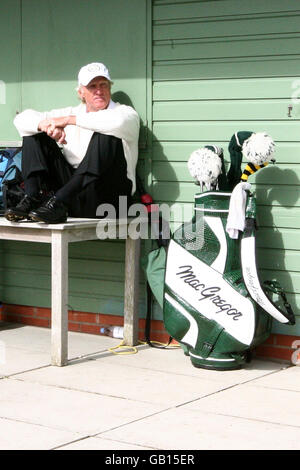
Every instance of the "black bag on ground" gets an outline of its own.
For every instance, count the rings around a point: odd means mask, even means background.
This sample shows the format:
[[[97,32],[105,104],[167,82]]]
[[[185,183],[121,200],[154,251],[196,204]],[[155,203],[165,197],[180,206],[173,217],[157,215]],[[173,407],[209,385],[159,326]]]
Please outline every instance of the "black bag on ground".
[[[19,148],[9,148],[11,149],[0,150],[0,215],[3,215],[8,208],[16,206],[25,195],[23,178],[21,172],[22,150]]]

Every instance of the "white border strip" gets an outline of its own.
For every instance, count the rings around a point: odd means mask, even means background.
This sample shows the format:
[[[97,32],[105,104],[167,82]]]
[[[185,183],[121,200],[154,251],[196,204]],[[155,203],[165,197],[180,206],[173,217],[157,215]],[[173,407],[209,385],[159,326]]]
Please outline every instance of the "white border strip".
[[[277,320],[282,323],[288,323],[289,319],[283,315],[269,299],[263,290],[261,286],[257,271],[256,265],[255,254],[255,236],[248,237],[242,238],[241,245],[241,259],[243,278],[247,288],[252,298],[267,312]]]
[[[205,192],[201,194],[195,194],[194,197],[196,199],[204,197],[208,195],[223,196],[231,197],[231,192],[224,193],[218,192],[214,191],[216,192]]]
[[[229,210],[221,209],[215,209],[199,208],[195,207],[194,209],[198,211],[205,212],[224,212],[229,213]]]
[[[195,358],[204,359],[208,361],[214,361],[231,362],[236,360],[234,359],[227,359],[215,358],[207,357],[209,358],[204,358],[198,355],[194,354],[190,352],[189,351],[189,355],[195,357]]]

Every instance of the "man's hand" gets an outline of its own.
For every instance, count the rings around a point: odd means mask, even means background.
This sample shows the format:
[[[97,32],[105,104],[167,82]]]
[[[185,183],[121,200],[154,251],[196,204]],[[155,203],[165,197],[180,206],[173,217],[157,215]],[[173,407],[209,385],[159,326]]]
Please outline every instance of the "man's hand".
[[[47,134],[52,138],[58,143],[61,144],[65,144],[67,143],[65,137],[66,137],[64,129],[60,128],[53,128],[49,126],[47,130]]]
[[[43,120],[39,123],[38,130],[45,132],[52,138],[57,142],[61,144],[65,144],[67,143],[65,139],[66,135],[64,129],[68,125],[76,125],[76,116],[62,116],[64,117],[52,118]]]

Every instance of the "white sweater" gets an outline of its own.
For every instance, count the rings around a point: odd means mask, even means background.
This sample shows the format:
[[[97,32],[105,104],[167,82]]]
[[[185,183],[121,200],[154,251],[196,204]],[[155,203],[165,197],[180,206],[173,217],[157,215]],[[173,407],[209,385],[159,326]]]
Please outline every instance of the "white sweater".
[[[48,118],[72,115],[76,115],[76,125],[70,125],[65,127],[66,139],[67,144],[63,144],[63,152],[66,160],[76,169],[85,155],[92,136],[94,132],[100,132],[107,135],[112,135],[122,140],[125,158],[127,163],[127,177],[133,182],[132,195],[136,189],[135,173],[138,156],[139,117],[135,110],[131,107],[110,101],[108,108],[104,110],[100,110],[96,112],[86,112],[86,105],[82,103],[75,107],[71,107],[56,109],[46,112],[41,112],[30,109],[25,110],[15,117],[14,123],[21,137],[33,135],[39,133],[38,128],[40,121]]]

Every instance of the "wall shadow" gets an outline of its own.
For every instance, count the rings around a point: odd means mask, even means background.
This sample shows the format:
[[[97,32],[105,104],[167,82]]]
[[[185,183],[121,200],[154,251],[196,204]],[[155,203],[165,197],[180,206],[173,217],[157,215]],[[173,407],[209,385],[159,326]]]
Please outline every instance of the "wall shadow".
[[[176,202],[180,193],[179,182],[173,167],[165,154],[162,146],[155,135],[140,118],[139,155],[137,170],[137,175],[140,179],[145,189],[152,197],[155,203],[165,203],[170,205]],[[131,98],[124,91],[117,91],[112,94],[112,100],[116,102],[130,106],[134,108]],[[141,261],[147,257],[149,252],[158,246],[154,240],[142,240],[141,253]],[[161,308],[157,302],[154,300],[151,320],[163,320],[163,313]],[[146,299],[147,295],[146,284],[146,276],[143,269],[140,269],[141,279],[141,289],[142,297]],[[133,202],[140,203],[140,195],[137,190],[133,198]],[[146,313],[146,303],[140,307],[140,311],[145,317]],[[152,183],[147,189],[147,182],[151,179]]]
[[[263,280],[267,280],[267,271],[270,270],[270,275],[268,280],[273,280],[278,272],[278,280],[285,291],[294,311],[295,315],[299,315],[300,313],[297,309],[292,297],[288,294],[294,293],[294,289],[291,275],[286,266],[285,253],[286,247],[283,240],[282,233],[283,230],[293,228],[284,222],[277,226],[272,213],[273,207],[281,207],[284,211],[292,212],[296,204],[300,197],[300,182],[296,173],[290,169],[281,169],[275,165],[266,168],[258,172],[256,176],[256,186],[255,190],[257,203],[257,220],[258,224],[257,241],[260,250],[257,255],[257,261],[259,269],[264,269]],[[276,256],[271,259],[269,257],[267,269],[265,266],[263,250],[267,250],[270,242],[265,228],[272,228],[272,249],[276,251]],[[266,184],[266,174],[269,182]],[[277,304],[282,307],[282,302]],[[273,272],[277,272],[274,277]],[[280,278],[284,278],[284,283]],[[276,182],[280,181],[280,185]]]
[[[148,190],[157,203],[164,201],[171,204],[176,202],[180,192],[178,179],[172,166],[164,152],[163,147],[158,140],[152,131],[148,128],[144,122],[140,119],[139,155],[138,170],[138,175],[144,183],[147,181],[151,170],[152,179],[155,180],[153,185]],[[129,96],[122,91],[117,91],[112,94],[113,101],[130,106],[134,108],[133,104]],[[163,175],[164,173],[163,179],[161,176],[161,164],[164,163]],[[166,185],[168,185],[168,189],[166,192]],[[152,147],[154,142],[154,149]]]

